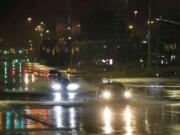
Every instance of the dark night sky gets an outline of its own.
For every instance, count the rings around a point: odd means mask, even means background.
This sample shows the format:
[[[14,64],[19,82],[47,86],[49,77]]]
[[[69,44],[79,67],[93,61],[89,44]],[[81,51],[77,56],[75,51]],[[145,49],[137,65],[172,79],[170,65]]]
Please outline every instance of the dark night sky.
[[[0,46],[4,46],[7,47],[12,46],[16,47],[19,46],[23,46],[27,40],[29,27],[26,21],[26,16],[32,16],[36,22],[42,20],[46,22],[49,27],[55,27],[57,20],[61,17],[66,15],[68,8],[72,12],[73,16],[80,18],[81,16],[85,16],[97,9],[111,10],[119,10],[125,7],[125,0],[71,0],[71,6],[67,7],[67,0],[11,0],[0,0],[0,38],[4,38],[4,42],[0,42]],[[151,0],[152,6],[152,17],[162,16],[166,18],[172,19],[176,19],[180,18],[180,0]],[[143,24],[143,18],[147,18],[147,0],[129,0],[128,3],[129,15],[135,9],[139,10],[140,13],[138,18]]]

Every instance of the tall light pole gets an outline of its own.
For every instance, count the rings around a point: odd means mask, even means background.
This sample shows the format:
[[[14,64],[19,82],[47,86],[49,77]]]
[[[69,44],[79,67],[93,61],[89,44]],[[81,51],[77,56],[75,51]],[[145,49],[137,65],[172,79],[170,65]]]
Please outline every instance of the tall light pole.
[[[151,21],[151,5],[149,1],[148,10],[148,23],[147,21],[148,25],[148,48],[147,52],[148,50],[147,61],[147,69],[149,73],[151,70],[151,25],[155,22]]]
[[[157,43],[156,48],[156,54],[157,52],[156,57],[156,70],[158,70],[159,66],[159,49],[160,37],[159,39],[160,31],[159,33],[160,29],[159,31],[160,27],[160,25],[158,22],[156,25],[157,32],[156,35],[156,45]]]
[[[71,0],[65,0],[66,7],[67,11],[67,40],[69,52],[70,58],[70,64],[69,62],[70,66],[71,67],[73,63],[72,45],[73,42],[71,41],[73,40],[72,37],[72,16],[71,12],[72,14],[71,9]]]

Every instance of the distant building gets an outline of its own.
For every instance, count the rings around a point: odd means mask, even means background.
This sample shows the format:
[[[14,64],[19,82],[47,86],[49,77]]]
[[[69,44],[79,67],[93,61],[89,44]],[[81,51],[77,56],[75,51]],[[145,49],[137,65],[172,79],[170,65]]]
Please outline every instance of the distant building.
[[[157,61],[159,65],[168,65],[166,66],[177,64],[180,62],[180,53],[179,55],[180,49],[180,32],[179,34],[180,29],[180,25],[173,24],[169,22],[166,22],[160,21],[157,27],[154,32],[156,32],[155,36],[153,40],[158,40],[155,42],[157,43],[153,45],[154,49],[154,52],[156,52],[156,57],[158,57],[158,61],[156,60]]]
[[[127,25],[127,19],[124,13],[115,11],[117,12],[101,11],[96,10],[92,14],[81,19],[82,21],[82,25],[81,32],[83,39],[84,40],[91,41],[95,42],[104,41],[104,44],[98,44],[102,46],[101,48],[103,48],[103,46],[106,46],[107,50],[108,48],[112,48],[108,50],[110,51],[106,51],[105,57],[113,56],[113,58],[112,58],[115,62],[116,63],[120,63],[129,62],[134,59],[134,54],[136,53],[131,53],[135,50],[134,49],[130,40]]]

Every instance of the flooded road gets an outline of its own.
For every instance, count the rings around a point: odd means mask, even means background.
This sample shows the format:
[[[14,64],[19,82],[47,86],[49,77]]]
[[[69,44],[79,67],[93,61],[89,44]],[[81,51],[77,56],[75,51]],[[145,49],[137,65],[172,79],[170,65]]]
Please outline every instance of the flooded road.
[[[180,130],[180,106],[172,105],[149,105],[151,106],[143,105],[130,105],[115,104],[111,105],[96,106],[76,107],[64,107],[60,106],[42,107],[32,107],[30,106],[18,107],[18,112],[17,110],[13,111],[8,110],[4,112],[2,110],[0,113],[0,129],[3,134],[28,134],[32,135],[36,133],[37,134],[50,134],[54,135],[59,134],[72,134],[76,135],[81,134],[111,134],[134,135],[170,135],[175,135],[179,134]]]
[[[53,91],[50,87],[52,80],[50,80],[46,77],[47,73],[44,73],[42,77],[38,77],[31,71],[26,72],[27,68],[23,63],[15,65],[15,69],[8,63],[3,65],[5,66],[1,69],[1,73],[0,118],[0,134],[5,135],[35,135],[39,134],[46,135],[68,135],[109,134],[132,135],[176,135],[180,134],[180,83],[177,78],[176,82],[170,80],[165,82],[141,82],[137,81],[131,82],[123,82],[128,88],[137,98],[136,102],[121,102],[98,104],[87,104],[76,106],[61,106],[62,101],[72,101],[71,103],[76,101],[76,95],[83,93],[87,93],[85,98],[88,98],[90,92],[95,92],[98,88],[98,83],[101,83],[101,80],[95,79],[88,77],[68,77],[73,81],[80,84],[81,88],[77,91],[69,92],[65,94],[61,92]]]

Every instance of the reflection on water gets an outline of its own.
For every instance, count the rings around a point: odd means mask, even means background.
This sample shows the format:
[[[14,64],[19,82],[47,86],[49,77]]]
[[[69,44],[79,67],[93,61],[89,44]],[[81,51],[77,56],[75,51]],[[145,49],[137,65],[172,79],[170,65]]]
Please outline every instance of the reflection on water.
[[[146,107],[145,112],[145,120],[144,121],[145,125],[145,129],[148,134],[150,134],[151,130],[150,132],[150,124],[148,118],[148,111]]]
[[[78,93],[68,93],[68,99],[71,100],[75,99],[77,94]]]
[[[25,87],[25,91],[28,91],[29,80],[28,75],[26,72],[24,78]]]
[[[33,73],[32,75],[32,80],[31,80],[33,84],[35,81],[35,77]]]
[[[8,62],[6,61],[2,63],[2,67],[0,67],[1,75],[2,73],[2,78],[0,80],[1,86],[1,90],[8,91],[12,91],[26,90],[24,91],[32,90],[32,84],[35,83],[36,79],[32,71],[28,70],[26,69],[28,68],[26,64],[19,61],[10,61]],[[32,72],[30,73],[28,73],[28,71]]]
[[[117,114],[116,109],[112,108],[111,108],[107,106],[104,108],[102,113],[104,126],[103,129],[104,133],[107,134],[111,134],[120,128],[116,125],[122,126],[120,125],[124,125],[124,130],[123,128],[121,129],[125,131],[125,135],[133,135],[133,128],[132,113],[132,109],[131,107],[127,105],[122,109],[123,108],[119,108],[123,110],[118,113]],[[123,115],[120,114],[122,113]]]
[[[21,129],[25,129],[25,124],[26,126],[24,118],[22,117],[17,116],[19,115],[15,115],[16,118],[14,120],[14,124],[15,128]]]
[[[54,101],[61,101],[62,100],[61,93],[59,92],[55,92],[57,93],[53,93],[54,99]]]
[[[4,113],[0,112],[0,131],[4,130],[3,129],[3,114]]]
[[[66,109],[60,106],[57,106],[53,107],[53,110],[51,114],[52,114],[52,119],[56,120],[55,121],[56,126],[59,128],[72,128],[72,129],[76,128],[78,123],[77,122],[77,116],[76,116],[77,114],[75,108],[71,107],[73,108],[68,108]]]
[[[80,132],[83,134],[122,134],[126,135],[153,134],[164,135],[167,131],[171,132],[169,127],[177,127],[180,123],[180,106],[141,106],[123,105],[118,106],[114,106],[82,107],[63,107],[59,106],[40,108],[22,108],[21,112],[27,115],[24,116],[32,116],[35,120],[23,116],[10,111],[4,112],[0,112],[0,130],[8,131],[12,130],[31,129],[38,129],[40,128],[46,130],[48,127],[42,123],[36,121],[36,119],[54,126],[61,129],[65,128],[68,132],[70,131],[75,133]]]
[[[29,84],[29,80],[28,75],[29,74],[25,73],[24,78],[25,85],[28,85]]]
[[[10,130],[12,127],[11,128],[12,124],[12,113],[10,112],[6,112],[5,114],[5,118],[6,122],[5,120],[5,126],[6,130]]]
[[[126,135],[132,135],[132,114],[131,110],[129,106],[126,106],[125,108],[124,115],[125,123],[125,127]]]
[[[103,114],[104,126],[105,124],[104,129],[103,127],[105,133],[108,134],[112,133],[112,128],[111,124],[112,116],[110,108],[106,107],[105,107],[103,111]]]
[[[69,118],[70,128],[75,128],[76,126],[76,115],[75,108],[70,108],[69,111],[69,116],[70,114]]]
[[[63,128],[63,119],[62,121],[63,113],[63,108],[59,106],[55,106],[53,109],[55,120],[55,122],[57,126],[57,128]]]
[[[74,100],[76,97],[77,93],[75,93],[67,92],[69,93],[65,92],[54,92],[53,95],[53,100],[55,101],[59,101],[70,100]]]
[[[136,135],[155,134],[160,135],[164,135],[165,131],[171,132],[169,127],[179,127],[180,123],[180,106],[164,106],[158,105],[146,106],[120,105],[113,105],[93,107],[92,106],[78,107],[61,107],[61,106],[33,108],[22,108],[19,110],[27,115],[47,123],[53,125],[58,128],[64,128],[71,131],[75,131],[82,132],[82,134],[113,134]],[[19,64],[15,63],[13,66],[12,71],[7,62],[3,63],[2,75],[3,79],[1,80],[3,85],[2,89],[6,90],[21,91],[25,90],[29,91],[33,82],[37,81],[33,75],[23,71],[23,63]],[[10,111],[5,112],[0,112],[0,130],[8,131],[13,130],[29,129],[48,128],[44,124],[39,122],[15,113]],[[175,89],[166,89],[162,87],[149,87],[152,89],[146,88],[144,93],[157,97],[161,95],[165,90],[169,98],[179,97],[179,90],[174,88]],[[68,99],[72,99],[76,98],[76,93],[60,93],[58,92],[53,94],[54,98],[54,101],[59,101]]]

